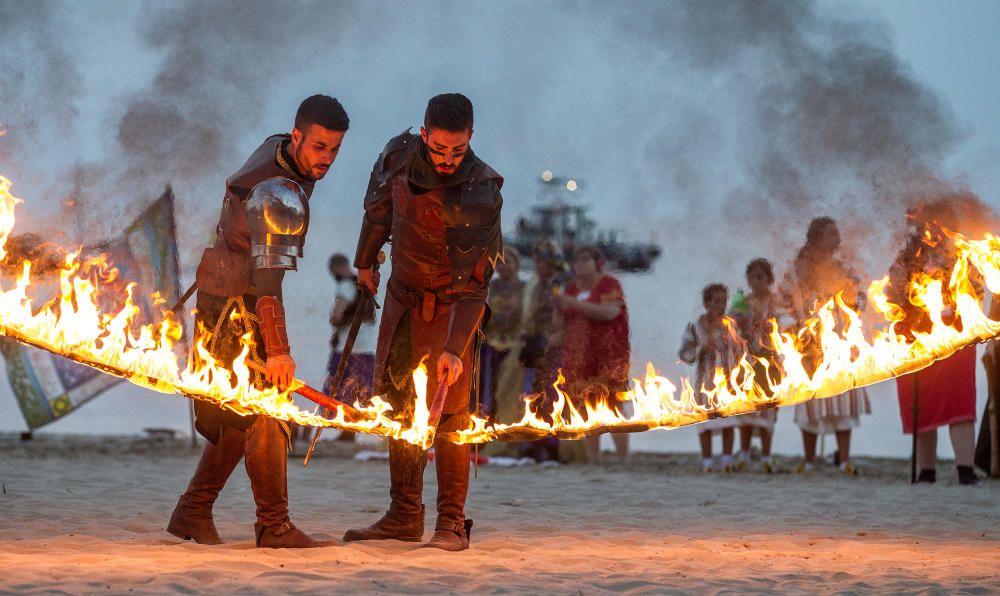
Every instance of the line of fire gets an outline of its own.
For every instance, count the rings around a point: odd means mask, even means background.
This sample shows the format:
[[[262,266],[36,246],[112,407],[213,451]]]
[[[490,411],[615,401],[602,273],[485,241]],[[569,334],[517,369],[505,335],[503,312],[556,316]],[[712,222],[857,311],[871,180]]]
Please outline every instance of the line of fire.
[[[774,356],[765,360],[745,355],[733,371],[716,370],[713,389],[695,388],[684,378],[678,384],[658,374],[652,363],[646,366],[645,378],[634,380],[633,389],[586,405],[562,391],[563,378],[556,385],[558,399],[536,409],[532,396],[523,396],[524,411],[519,421],[501,425],[473,416],[470,428],[444,435],[449,440],[462,443],[535,440],[549,435],[570,440],[607,432],[630,432],[681,427],[710,419],[822,399],[922,369],[968,345],[1000,336],[1000,321],[992,320],[984,310],[985,291],[1000,293],[1000,237],[969,238],[932,222],[923,234],[928,247],[944,239],[954,245],[954,261],[937,270],[914,273],[910,281],[908,310],[918,309],[931,324],[918,331],[897,329],[905,311],[886,296],[887,277],[871,282],[866,293],[877,314],[874,322],[864,320],[838,296],[826,303],[814,305],[814,315],[799,328],[786,328],[772,320],[770,339]],[[253,387],[246,357],[252,336],[245,336],[243,353],[228,371],[207,352],[207,331],[197,329],[191,352],[183,349],[184,326],[161,299],[153,321],[143,322],[134,298],[144,291],[136,283],[120,284],[114,264],[104,255],[87,256],[60,250],[58,259],[36,264],[8,246],[15,224],[15,206],[22,202],[11,194],[12,182],[0,176],[0,254],[6,271],[18,272],[0,283],[0,333],[24,343],[49,351],[152,390],[213,402],[240,414],[260,414],[306,426],[324,426],[400,439],[429,448],[436,434],[425,392],[427,372],[422,366],[412,374],[418,397],[412,423],[406,426],[395,420],[387,402],[376,396],[368,403],[343,404],[299,384],[283,389]],[[330,409],[325,418],[297,407],[291,395],[295,391]],[[628,417],[615,402],[631,401]]]

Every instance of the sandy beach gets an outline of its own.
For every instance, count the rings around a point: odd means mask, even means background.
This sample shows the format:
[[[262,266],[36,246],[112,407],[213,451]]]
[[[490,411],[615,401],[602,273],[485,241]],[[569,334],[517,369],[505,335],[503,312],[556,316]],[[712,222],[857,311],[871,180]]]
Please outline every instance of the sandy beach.
[[[0,592],[138,593],[301,592],[476,593],[543,592],[593,594],[611,592],[871,592],[900,591],[986,593],[1000,592],[1000,484],[994,481],[972,488],[956,485],[951,462],[939,463],[939,484],[910,486],[905,460],[861,458],[861,477],[842,477],[827,465],[808,478],[791,473],[788,459],[781,474],[702,475],[694,454],[637,454],[628,466],[554,467],[481,467],[470,492],[468,515],[476,521],[471,550],[452,555],[399,542],[361,543],[301,551],[257,550],[252,542],[253,505],[246,474],[239,468],[216,506],[216,522],[227,545],[211,547],[182,542],[164,532],[166,522],[195,465],[197,454],[185,441],[63,436],[44,436],[22,443],[15,435],[0,435]],[[290,498],[294,522],[318,537],[339,538],[345,529],[372,522],[387,505],[388,470],[384,461],[353,461],[354,447],[325,442],[308,469],[297,456],[290,461]],[[434,503],[433,472],[427,474],[426,502]]]

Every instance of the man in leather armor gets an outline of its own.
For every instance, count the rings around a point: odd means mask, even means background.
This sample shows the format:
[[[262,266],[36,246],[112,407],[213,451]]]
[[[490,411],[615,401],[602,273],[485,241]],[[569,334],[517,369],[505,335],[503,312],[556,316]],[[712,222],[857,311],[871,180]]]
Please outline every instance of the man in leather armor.
[[[390,140],[374,165],[364,204],[365,214],[354,264],[361,284],[374,293],[380,280],[373,269],[378,251],[392,237],[392,272],[388,285],[376,349],[374,393],[387,396],[397,417],[405,422],[411,421],[416,397],[411,374],[425,356],[432,368],[426,394],[433,397],[439,382],[450,384],[438,434],[465,428],[469,425],[469,404],[480,329],[486,314],[486,297],[496,261],[503,255],[500,222],[502,177],[473,153],[469,145],[473,130],[473,104],[461,94],[443,94],[430,99],[419,136],[408,131]],[[391,504],[386,514],[371,527],[347,531],[344,541],[391,539],[420,542],[424,534],[423,475],[427,459],[425,450],[402,441],[390,441]],[[434,536],[425,546],[458,551],[469,547],[464,509],[469,479],[469,447],[438,439],[434,443],[438,483],[437,516]]]
[[[200,330],[210,332],[206,346],[215,358],[229,366],[242,349],[241,337],[248,333],[255,338],[248,358],[263,367],[265,374],[251,373],[256,387],[285,386],[294,378],[295,366],[285,328],[282,286],[285,271],[295,271],[309,223],[308,202],[316,182],[323,177],[335,161],[350,121],[338,100],[321,94],[304,99],[298,110],[292,133],[270,136],[228,180],[215,246],[206,250],[198,269],[196,322]],[[242,416],[208,402],[196,401],[196,427],[208,442],[186,492],[181,496],[166,528],[171,534],[203,544],[221,544],[212,516],[212,505],[240,460],[244,458],[256,506],[256,546],[276,548],[323,546],[292,525],[289,515],[286,478],[289,429],[286,423],[264,416]]]

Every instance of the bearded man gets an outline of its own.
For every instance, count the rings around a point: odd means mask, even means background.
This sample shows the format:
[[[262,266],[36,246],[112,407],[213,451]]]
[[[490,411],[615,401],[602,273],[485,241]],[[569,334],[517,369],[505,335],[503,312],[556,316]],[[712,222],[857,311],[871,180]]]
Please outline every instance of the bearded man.
[[[411,373],[425,356],[436,370],[428,381],[427,395],[433,396],[440,382],[450,385],[437,435],[469,426],[469,405],[479,330],[484,321],[489,283],[503,248],[500,227],[502,177],[474,154],[469,145],[473,130],[473,104],[464,96],[453,92],[430,99],[419,136],[406,132],[390,140],[374,165],[364,203],[365,214],[354,263],[360,283],[374,294],[380,280],[373,269],[379,249],[392,238],[392,266],[377,343],[374,381],[376,394],[387,395],[397,417],[405,423],[411,422],[416,398]],[[420,542],[424,534],[423,475],[427,459],[424,449],[395,439],[390,442],[390,508],[372,527],[347,531],[344,541],[393,539]],[[434,443],[438,487],[436,532],[426,546],[455,551],[469,548],[468,529],[464,511],[469,479],[469,447],[438,439]]]
[[[228,367],[242,349],[241,337],[250,333],[254,338],[248,359],[263,367],[264,374],[252,373],[252,382],[259,388],[270,386],[286,387],[294,377],[295,368],[285,327],[282,287],[285,271],[296,270],[308,227],[309,203],[316,182],[325,176],[337,157],[350,120],[340,103],[332,97],[317,95],[305,99],[298,109],[291,134],[274,135],[265,140],[228,181],[215,246],[206,250],[195,277],[198,290],[196,320],[198,327],[211,333],[207,346],[212,355]],[[290,433],[286,423],[264,416],[242,416],[210,403],[197,401],[196,406],[196,428],[208,441],[186,492],[181,496],[166,528],[172,535],[204,544],[222,544],[212,518],[212,506],[239,461],[244,458],[256,506],[255,534],[257,547],[290,548],[323,546],[293,525],[289,517],[287,489],[287,454]]]

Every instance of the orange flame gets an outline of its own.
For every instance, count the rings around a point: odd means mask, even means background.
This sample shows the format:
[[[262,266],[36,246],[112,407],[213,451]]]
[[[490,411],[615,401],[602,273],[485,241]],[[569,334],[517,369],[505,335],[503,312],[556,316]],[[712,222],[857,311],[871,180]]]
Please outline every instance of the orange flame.
[[[645,379],[636,379],[632,390],[594,403],[581,404],[563,392],[564,378],[555,383],[557,400],[544,412],[529,408],[530,396],[525,396],[523,416],[513,424],[495,424],[473,416],[469,429],[445,434],[446,439],[458,442],[531,439],[551,435],[572,439],[602,432],[624,432],[683,426],[719,416],[729,416],[832,396],[920,369],[972,343],[988,340],[1000,335],[1000,322],[989,319],[969,279],[979,275],[991,292],[1000,292],[1000,238],[990,234],[976,241],[949,232],[958,252],[950,270],[918,274],[911,280],[910,299],[931,320],[930,331],[899,334],[895,328],[904,311],[886,296],[887,277],[871,283],[867,294],[882,320],[866,329],[859,315],[838,296],[819,307],[801,329],[781,331],[773,320],[771,339],[782,372],[778,381],[754,378],[760,367],[747,355],[732,372],[717,369],[706,399],[696,399],[696,389],[684,378],[679,387],[647,365]],[[243,338],[244,349],[230,371],[215,361],[206,348],[202,332],[183,368],[174,349],[182,333],[181,324],[165,312],[157,324],[137,325],[138,309],[131,298],[138,289],[133,283],[124,290],[123,306],[115,312],[104,312],[97,298],[102,285],[118,274],[94,259],[81,264],[78,253],[68,254],[59,275],[60,298],[36,310],[28,293],[32,286],[30,261],[25,260],[12,287],[0,284],[0,333],[67,357],[154,390],[208,400],[241,414],[261,414],[309,426],[328,426],[400,439],[428,448],[435,436],[428,423],[427,370],[423,362],[412,374],[418,399],[408,427],[391,417],[391,406],[378,395],[367,405],[355,404],[365,418],[351,420],[341,407],[327,419],[297,408],[285,390],[254,388],[246,361],[250,337]],[[14,226],[14,207],[21,201],[10,194],[11,181],[0,177],[0,259],[6,254],[3,248]],[[801,338],[809,334],[819,350],[807,372]],[[954,320],[961,319],[961,328],[945,323],[946,308],[953,308]],[[631,402],[633,412],[625,416],[615,402]],[[86,275],[97,266],[104,275]],[[949,293],[948,307],[941,295],[944,288]],[[765,368],[773,365],[760,359]]]

